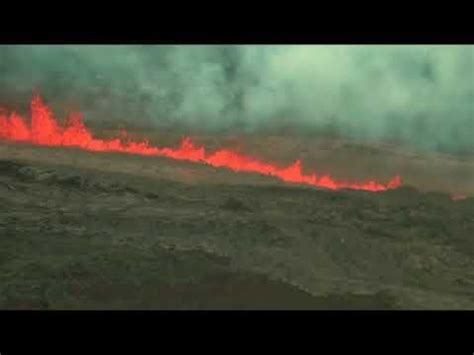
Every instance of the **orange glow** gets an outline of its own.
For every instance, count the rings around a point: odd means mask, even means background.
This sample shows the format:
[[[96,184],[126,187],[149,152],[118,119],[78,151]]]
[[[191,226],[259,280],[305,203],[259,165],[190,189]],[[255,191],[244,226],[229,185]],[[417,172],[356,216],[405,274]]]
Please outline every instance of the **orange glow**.
[[[80,114],[71,115],[64,125],[58,123],[50,109],[43,102],[39,96],[35,96],[31,103],[31,124],[15,113],[8,115],[0,111],[0,139],[46,146],[69,147],[74,147],[93,152],[115,152],[153,156],[157,156],[209,165],[222,168],[226,168],[236,172],[246,172],[272,176],[286,182],[315,186],[334,190],[343,189],[351,189],[373,191],[381,191],[398,188],[401,184],[401,176],[396,176],[386,184],[371,180],[363,182],[348,182],[336,180],[328,175],[319,175],[315,172],[304,174],[302,170],[302,162],[298,160],[288,167],[279,167],[272,163],[264,162],[252,157],[227,149],[222,149],[212,152],[207,152],[203,146],[198,146],[189,138],[184,138],[178,148],[162,148],[150,145],[147,140],[139,142],[130,141],[118,138],[106,140],[95,138],[83,122]],[[126,136],[126,131],[121,134]]]

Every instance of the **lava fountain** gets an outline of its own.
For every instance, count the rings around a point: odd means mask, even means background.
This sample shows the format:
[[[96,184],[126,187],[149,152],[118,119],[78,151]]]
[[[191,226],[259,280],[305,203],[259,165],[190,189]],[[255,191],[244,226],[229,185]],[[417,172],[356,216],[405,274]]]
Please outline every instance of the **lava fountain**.
[[[398,188],[401,184],[401,178],[397,175],[386,184],[371,180],[363,182],[349,182],[337,180],[328,175],[319,175],[315,172],[304,174],[302,170],[302,164],[299,159],[287,167],[282,167],[227,149],[220,149],[213,152],[207,152],[203,146],[198,146],[189,138],[184,138],[178,148],[159,147],[151,145],[147,140],[139,141],[125,140],[118,138],[108,140],[95,138],[91,132],[85,125],[80,114],[71,114],[63,125],[58,122],[49,108],[42,100],[38,94],[31,100],[31,118],[30,122],[15,113],[7,114],[0,112],[0,139],[8,141],[29,143],[37,145],[59,147],[73,147],[94,152],[118,152],[122,153],[164,157],[209,165],[220,168],[226,168],[236,172],[256,173],[274,177],[286,182],[315,186],[334,190],[345,189],[365,190],[374,192]]]

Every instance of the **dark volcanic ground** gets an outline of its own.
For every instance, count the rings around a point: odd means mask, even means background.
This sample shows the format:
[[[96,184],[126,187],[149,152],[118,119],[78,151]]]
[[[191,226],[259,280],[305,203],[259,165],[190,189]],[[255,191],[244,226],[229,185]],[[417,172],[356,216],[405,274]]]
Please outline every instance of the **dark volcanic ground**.
[[[474,197],[454,202],[446,192],[425,192],[409,187],[383,193],[344,191],[335,192],[284,184],[269,178],[251,174],[236,174],[225,170],[156,158],[110,154],[95,154],[67,149],[54,149],[2,144],[0,151],[0,309],[179,308],[259,308],[376,309],[387,308],[474,309]]]

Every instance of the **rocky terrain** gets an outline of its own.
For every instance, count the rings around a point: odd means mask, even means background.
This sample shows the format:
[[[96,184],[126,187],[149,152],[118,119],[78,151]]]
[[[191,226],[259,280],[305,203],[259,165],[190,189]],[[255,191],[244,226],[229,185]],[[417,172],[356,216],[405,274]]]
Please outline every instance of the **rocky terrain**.
[[[283,183],[260,175],[244,174],[166,159],[8,144],[0,144],[0,309],[296,309],[474,309],[474,233],[473,162],[470,157],[455,159],[427,158],[417,165],[406,155],[388,155],[387,150],[338,145],[325,149],[307,148],[320,154],[312,158],[327,170],[339,165],[337,173],[355,176],[375,174],[378,166],[388,176],[397,169],[405,178],[405,187],[381,193],[357,191],[330,191]],[[467,197],[454,202],[451,195],[460,189]],[[261,154],[264,149],[247,141],[247,148]],[[356,148],[360,164],[350,156]],[[448,177],[453,171],[458,172],[458,181]],[[353,164],[341,164],[342,156]],[[277,156],[284,156],[274,149],[269,150]],[[367,166],[376,167],[367,173]]]

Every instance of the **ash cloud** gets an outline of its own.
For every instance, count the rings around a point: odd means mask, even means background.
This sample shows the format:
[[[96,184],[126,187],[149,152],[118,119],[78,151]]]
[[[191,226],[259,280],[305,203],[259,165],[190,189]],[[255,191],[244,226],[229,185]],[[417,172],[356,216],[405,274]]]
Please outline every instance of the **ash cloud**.
[[[79,109],[89,121],[117,121],[161,127],[185,127],[189,129],[254,132],[289,128],[312,134],[335,134],[369,140],[394,140],[425,148],[452,151],[474,151],[474,46],[344,46],[340,45],[314,46],[110,46],[72,46],[0,46],[0,97],[2,105],[21,106],[28,102],[33,90],[39,90],[54,109]]]

